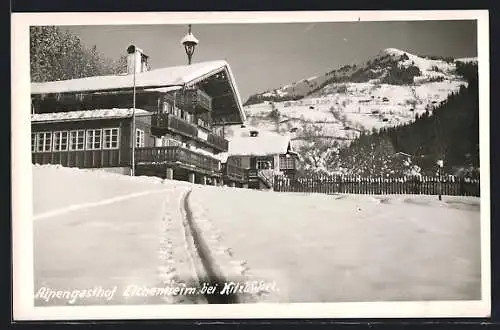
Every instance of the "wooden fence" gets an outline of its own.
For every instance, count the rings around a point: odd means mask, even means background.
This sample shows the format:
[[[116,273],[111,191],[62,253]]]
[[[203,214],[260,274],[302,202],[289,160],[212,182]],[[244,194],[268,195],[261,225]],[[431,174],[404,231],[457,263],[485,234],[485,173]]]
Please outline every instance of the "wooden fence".
[[[304,192],[333,194],[337,193],[360,194],[413,194],[436,195],[440,194],[445,195],[472,196],[480,196],[480,188],[479,179],[450,176],[440,178],[438,177],[410,177],[388,178],[365,178],[345,176],[289,177],[280,175],[274,177],[274,190],[281,192]]]

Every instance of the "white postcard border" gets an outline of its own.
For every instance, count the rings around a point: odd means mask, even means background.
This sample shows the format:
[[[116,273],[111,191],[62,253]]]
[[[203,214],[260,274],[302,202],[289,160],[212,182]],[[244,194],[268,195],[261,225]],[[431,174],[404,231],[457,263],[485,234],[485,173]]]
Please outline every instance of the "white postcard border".
[[[15,320],[70,320],[93,319],[138,319],[271,318],[356,318],[457,317],[486,317],[490,315],[491,301],[490,229],[489,96],[489,19],[487,10],[438,11],[357,11],[341,12],[333,11],[311,12],[249,12],[105,13],[13,13],[12,18],[11,47],[12,53],[12,202],[13,282],[13,315]],[[173,305],[38,307],[34,307],[32,200],[32,169],[30,151],[30,89],[29,66],[29,25],[142,25],[160,24],[259,23],[359,21],[464,20],[473,19],[478,21],[478,50],[480,114],[481,214],[481,277],[482,301],[440,301],[396,302],[266,304],[224,305]]]

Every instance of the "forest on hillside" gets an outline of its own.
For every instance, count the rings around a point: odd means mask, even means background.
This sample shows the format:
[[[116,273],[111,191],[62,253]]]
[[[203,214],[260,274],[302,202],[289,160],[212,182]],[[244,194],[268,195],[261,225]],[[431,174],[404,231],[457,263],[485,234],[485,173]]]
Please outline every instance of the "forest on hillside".
[[[102,75],[126,73],[126,56],[124,55],[115,60],[109,59],[99,53],[96,46],[86,47],[77,36],[59,27],[53,26],[30,26],[30,73],[32,82],[42,82],[71,79]]]
[[[462,86],[458,92],[452,94],[444,101],[436,107],[429,109],[421,116],[416,115],[415,121],[409,124],[384,129],[371,134],[363,134],[347,147],[340,150],[332,156],[331,162],[329,167],[349,169],[359,175],[394,174],[412,174],[418,166],[420,174],[434,175],[437,169],[436,161],[444,160],[444,173],[450,174],[477,175],[479,166],[479,96],[477,64],[469,63],[457,63],[457,70],[467,81],[467,87]]]
[[[440,104],[428,108],[426,112],[420,116],[416,115],[415,121],[409,124],[386,128],[367,134],[362,134],[347,146],[341,148],[338,142],[311,141],[299,148],[303,173],[319,172],[376,177],[381,176],[395,176],[420,174],[425,175],[435,175],[437,171],[437,160],[444,160],[444,174],[463,175],[478,177],[479,170],[479,97],[477,63],[457,63],[457,70],[467,82],[467,86],[462,86],[458,92],[452,94]]]

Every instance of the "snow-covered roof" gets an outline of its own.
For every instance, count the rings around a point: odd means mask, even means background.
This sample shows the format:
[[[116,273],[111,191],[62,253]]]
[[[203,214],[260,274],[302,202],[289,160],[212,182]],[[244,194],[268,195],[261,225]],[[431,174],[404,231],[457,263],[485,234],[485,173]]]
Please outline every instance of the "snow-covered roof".
[[[183,44],[187,42],[191,42],[197,44],[199,43],[199,40],[191,33],[189,33],[185,35],[181,41],[181,44]]]
[[[50,113],[34,114],[31,115],[31,122],[53,122],[70,121],[93,120],[106,119],[123,118],[127,118],[132,117],[133,113],[133,109],[100,109],[96,110],[73,111],[67,112]],[[140,109],[135,109],[135,116],[141,116],[150,115],[152,114],[148,111]]]
[[[229,141],[228,156],[247,156],[251,155],[260,156],[280,154],[284,154],[287,153],[290,143],[290,137],[270,132],[263,132],[256,136],[253,137],[249,136],[239,136],[231,138]]]
[[[459,58],[455,59],[456,62],[471,63],[477,63],[477,57],[469,57],[467,58]]]
[[[195,63],[189,65],[175,66],[156,69],[135,74],[135,84],[136,88],[149,90],[154,89],[161,91],[168,91],[173,89],[191,86],[216,74],[221,72],[225,72],[227,77],[227,81],[230,85],[236,106],[236,110],[243,123],[246,119],[242,106],[241,98],[232,73],[231,69],[226,61],[222,60],[214,61]],[[37,83],[31,83],[31,94],[44,94],[75,93],[109,91],[134,88],[134,74],[116,75],[98,76],[67,80],[56,81]]]
[[[220,152],[222,153],[215,154],[214,157],[220,161],[222,163],[226,163],[229,156],[228,152]]]

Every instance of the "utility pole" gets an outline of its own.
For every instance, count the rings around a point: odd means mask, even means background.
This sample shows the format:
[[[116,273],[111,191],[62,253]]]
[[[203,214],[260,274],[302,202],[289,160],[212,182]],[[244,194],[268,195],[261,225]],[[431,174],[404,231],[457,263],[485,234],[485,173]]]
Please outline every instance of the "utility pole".
[[[136,136],[136,125],[135,121],[136,121],[135,115],[136,105],[136,59],[137,51],[138,50],[134,49],[134,62],[133,71],[134,69],[133,76],[133,95],[132,128],[132,151],[131,160],[132,164],[131,171],[131,176],[135,176],[135,158]]]

